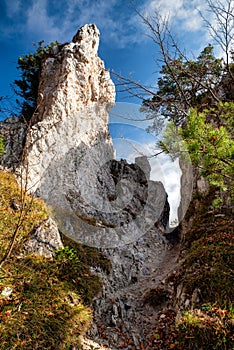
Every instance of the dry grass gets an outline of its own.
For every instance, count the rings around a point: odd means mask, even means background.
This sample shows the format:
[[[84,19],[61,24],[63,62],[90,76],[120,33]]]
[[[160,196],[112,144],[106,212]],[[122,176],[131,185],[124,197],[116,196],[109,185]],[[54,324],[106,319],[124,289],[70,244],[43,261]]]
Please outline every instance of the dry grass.
[[[12,252],[0,270],[0,338],[1,350],[18,349],[30,350],[43,349],[70,349],[72,345],[79,344],[79,336],[85,332],[92,322],[92,312],[89,305],[93,298],[101,287],[98,277],[91,274],[88,262],[92,260],[94,264],[100,265],[100,258],[97,253],[88,250],[79,245],[79,250],[69,247],[59,250],[53,260],[31,255],[21,257],[23,242],[28,239],[30,233],[48,217],[48,210],[42,200],[33,199],[25,193],[21,192],[13,176],[8,172],[0,171],[0,260],[4,258],[12,242],[16,227],[18,228]]]
[[[20,190],[18,185],[15,179],[10,172],[0,171],[0,239],[1,243],[0,260],[1,261],[9,248],[17,228],[18,228],[14,246],[14,254],[22,247],[22,243],[26,240],[28,236],[36,226],[40,225],[48,216],[48,211],[43,201],[37,199],[33,199],[24,192]]]

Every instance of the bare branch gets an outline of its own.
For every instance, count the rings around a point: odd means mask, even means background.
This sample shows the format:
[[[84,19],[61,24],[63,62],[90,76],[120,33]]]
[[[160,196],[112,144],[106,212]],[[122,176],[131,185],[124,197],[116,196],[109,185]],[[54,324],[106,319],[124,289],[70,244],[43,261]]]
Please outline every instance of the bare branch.
[[[206,0],[208,7],[207,11],[214,16],[214,22],[212,22],[212,19],[207,19],[205,15],[199,10],[200,15],[209,31],[210,35],[214,40],[221,48],[225,55],[225,58],[227,70],[232,78],[234,79],[233,75],[230,69],[230,63],[229,56],[232,50],[232,46],[234,43],[234,0],[226,0],[225,4],[218,0]]]

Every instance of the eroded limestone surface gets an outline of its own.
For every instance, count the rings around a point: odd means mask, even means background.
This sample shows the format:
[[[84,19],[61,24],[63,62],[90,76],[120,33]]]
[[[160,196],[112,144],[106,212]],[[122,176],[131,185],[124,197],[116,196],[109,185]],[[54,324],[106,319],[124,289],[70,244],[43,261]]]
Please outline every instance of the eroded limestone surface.
[[[4,132],[11,129],[12,124],[17,135],[17,130],[22,130],[21,136],[8,143],[7,153],[4,157],[4,164],[9,167],[12,162],[12,150],[18,145],[20,151],[19,156],[23,154],[16,172],[25,187],[36,195],[42,197],[51,207],[55,218],[62,232],[75,240],[98,248],[112,261],[112,271],[108,274],[93,267],[93,272],[99,274],[103,281],[103,292],[95,300],[94,308],[95,322],[91,334],[100,345],[106,332],[105,345],[109,341],[113,350],[118,341],[118,337],[112,336],[112,328],[126,327],[122,330],[130,335],[133,343],[129,343],[129,348],[136,348],[144,336],[142,327],[138,328],[138,323],[144,323],[146,319],[142,316],[140,307],[145,289],[156,279],[158,274],[163,275],[160,266],[168,257],[169,244],[163,234],[168,225],[169,209],[166,193],[162,183],[149,180],[150,167],[146,158],[139,158],[135,164],[114,160],[114,151],[108,128],[108,113],[115,100],[115,88],[108,71],[104,67],[104,63],[98,56],[99,32],[95,25],[86,25],[78,30],[71,43],[55,46],[43,61],[38,96],[38,107],[28,128],[23,128],[20,121],[18,127],[13,121],[4,123]]]

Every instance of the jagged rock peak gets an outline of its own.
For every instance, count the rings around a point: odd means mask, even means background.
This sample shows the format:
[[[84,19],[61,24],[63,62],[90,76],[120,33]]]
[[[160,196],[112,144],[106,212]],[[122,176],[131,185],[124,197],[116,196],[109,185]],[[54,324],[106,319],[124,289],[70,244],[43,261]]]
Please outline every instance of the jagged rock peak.
[[[112,106],[115,100],[115,88],[113,83],[110,78],[109,72],[105,69],[103,61],[97,55],[100,33],[96,26],[92,25],[86,25],[79,29],[72,42],[57,46],[53,51],[53,53],[48,55],[43,62],[39,86],[38,103],[38,116],[39,120],[51,118],[55,121],[68,117],[93,102],[98,102],[108,108]],[[109,122],[106,117],[105,122]]]
[[[95,25],[86,25],[79,29],[72,42],[57,46],[43,59],[39,85],[38,100],[38,107],[26,136],[25,150],[27,166],[27,182],[34,191],[39,188],[48,176],[52,176],[51,172],[62,159],[69,158],[67,153],[81,148],[90,147],[96,142],[103,144],[101,159],[113,154],[112,144],[109,137],[108,122],[108,113],[115,101],[115,87],[110,77],[109,71],[105,69],[104,63],[97,55],[99,40],[99,31]],[[56,179],[62,176],[54,175]]]
[[[87,146],[101,131],[103,135],[109,135],[108,126],[108,113],[115,101],[115,87],[110,77],[109,71],[105,69],[104,62],[97,56],[100,32],[94,24],[88,24],[79,29],[71,42],[54,46],[45,56],[42,62],[38,93],[37,108],[30,122],[29,129],[21,118],[10,118],[0,124],[0,132],[4,137],[6,151],[1,160],[2,165],[9,168],[17,168],[21,161],[22,154],[26,155],[32,178],[40,183],[41,171],[49,165],[55,154],[61,156],[66,153],[68,149],[77,147],[83,141]]]
[[[88,46],[90,53],[93,49],[93,53],[96,54],[97,54],[99,43],[100,33],[98,29],[95,24],[87,24],[85,25],[79,29],[73,38],[72,42],[75,43],[81,43]]]

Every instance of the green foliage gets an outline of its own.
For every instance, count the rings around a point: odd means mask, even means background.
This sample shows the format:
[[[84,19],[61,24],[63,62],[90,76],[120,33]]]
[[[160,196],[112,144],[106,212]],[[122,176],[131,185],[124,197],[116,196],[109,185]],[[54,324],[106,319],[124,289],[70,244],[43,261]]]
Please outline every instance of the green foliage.
[[[191,110],[186,122],[186,128],[180,129],[180,133],[186,143],[189,154],[194,165],[199,169],[201,174],[209,180],[210,184],[220,188],[222,191],[231,190],[234,184],[234,141],[229,131],[231,128],[230,124],[234,122],[231,119],[230,123],[227,115],[223,113],[222,118],[228,126],[228,128],[222,125],[215,127],[206,120],[212,116],[213,109],[209,110],[205,110],[203,113],[199,113],[195,110]],[[228,104],[226,102],[226,108],[228,108]]]
[[[232,135],[234,128],[234,102],[223,102],[225,103],[220,102],[219,105],[221,110],[220,111],[220,120],[222,124],[223,125],[224,125],[228,132]]]
[[[181,54],[178,58],[168,60],[167,64],[163,65],[160,72],[161,76],[158,80],[158,89],[152,100],[145,101],[143,105],[147,105],[152,109],[157,111],[161,115],[170,120],[174,121],[176,125],[180,125],[183,120],[185,119],[188,112],[191,107],[201,107],[202,104],[206,105],[208,97],[212,97],[211,91],[214,94],[214,88],[220,83],[224,70],[223,60],[215,58],[212,45],[208,45],[199,55],[196,60],[189,60]]]
[[[183,157],[185,159],[190,160],[186,143],[184,141],[182,138],[180,133],[178,127],[176,127],[173,121],[169,121],[171,122],[168,122],[163,134],[162,138],[158,143],[159,148],[165,153],[169,155],[174,160],[179,157]]]
[[[0,134],[0,156],[2,156],[4,154],[5,150],[3,138]]]
[[[208,45],[200,54],[196,60],[189,60],[181,52],[179,57],[172,59],[168,58],[161,70],[161,76],[158,80],[158,90],[153,99],[144,102],[144,106],[158,113],[156,120],[166,117],[170,121],[167,125],[162,139],[158,144],[162,151],[168,154],[174,159],[177,157],[182,157],[190,162],[190,158],[194,167],[198,169],[200,174],[208,179],[209,183],[219,188],[222,192],[226,192],[225,196],[225,201],[233,200],[234,192],[234,142],[233,138],[234,122],[234,109],[233,94],[234,84],[231,72],[233,64],[229,64],[229,72],[222,59],[215,58],[212,45]]]
[[[222,198],[218,197],[214,199],[212,203],[212,206],[215,208],[221,208],[222,204],[223,203]]]
[[[186,125],[182,128],[176,128],[173,122],[169,122],[162,139],[159,143],[159,147],[165,152],[169,154],[174,158],[183,156],[191,159],[193,165],[198,168],[201,175],[208,179],[209,183],[223,191],[228,191],[229,197],[233,198],[234,176],[234,141],[231,132],[234,118],[233,114],[234,110],[234,103],[220,103],[221,112],[215,109],[207,109],[200,113],[195,109],[191,109],[186,119]],[[219,125],[216,124],[218,120]]]
[[[71,261],[77,264],[81,263],[77,255],[75,250],[74,249],[67,246],[63,247],[65,248],[61,248],[57,250],[56,254],[57,260],[63,263],[65,263],[69,261]]]
[[[39,82],[41,67],[41,63],[43,58],[45,54],[49,53],[51,49],[59,43],[54,42],[44,47],[44,41],[40,41],[37,48],[35,53],[31,53],[18,58],[18,65],[17,69],[20,69],[21,78],[14,81],[15,89],[16,94],[22,99],[16,101],[20,106],[23,117],[28,121],[29,121],[34,112],[36,108],[38,91]]]

